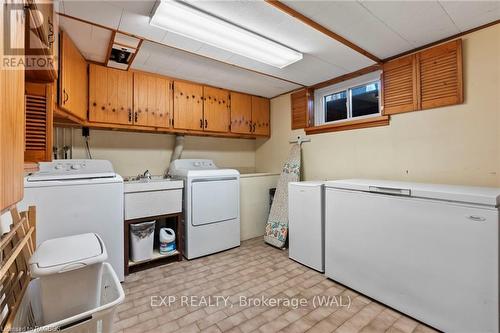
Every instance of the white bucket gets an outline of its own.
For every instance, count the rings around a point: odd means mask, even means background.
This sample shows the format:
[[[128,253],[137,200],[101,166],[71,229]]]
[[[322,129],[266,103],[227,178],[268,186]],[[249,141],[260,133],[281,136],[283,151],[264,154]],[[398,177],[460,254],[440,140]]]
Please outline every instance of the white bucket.
[[[161,254],[166,254],[168,253],[176,250],[175,237],[175,233],[173,229],[169,228],[161,228],[160,231],[159,236],[160,250],[159,250]]]
[[[143,261],[151,259],[153,255],[154,237],[155,221],[148,222],[140,223],[130,225],[130,232],[131,254],[131,260],[136,262]]]

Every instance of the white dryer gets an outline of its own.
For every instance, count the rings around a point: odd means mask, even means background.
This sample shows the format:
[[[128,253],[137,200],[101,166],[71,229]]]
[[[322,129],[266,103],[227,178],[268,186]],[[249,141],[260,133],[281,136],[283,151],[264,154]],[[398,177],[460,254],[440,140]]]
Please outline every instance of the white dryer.
[[[213,161],[204,159],[179,159],[172,162],[169,169],[169,175],[176,179],[180,179],[184,181],[185,190],[183,203],[184,207],[184,255],[188,260],[236,247],[240,245],[240,218],[239,171],[231,169],[218,169]]]

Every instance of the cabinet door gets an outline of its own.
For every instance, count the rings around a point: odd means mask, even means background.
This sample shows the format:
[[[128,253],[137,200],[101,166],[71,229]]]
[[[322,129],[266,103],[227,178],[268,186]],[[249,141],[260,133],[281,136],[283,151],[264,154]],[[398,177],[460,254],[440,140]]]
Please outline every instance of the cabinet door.
[[[131,72],[115,69],[108,69],[108,71],[116,75],[117,87],[116,112],[112,111],[114,116],[113,119],[115,123],[122,124],[132,124],[133,91],[133,73]]]
[[[83,120],[87,120],[87,94],[88,88],[87,65],[85,60],[70,38],[65,32],[61,32],[61,44],[60,69],[62,73],[59,84],[60,84],[59,103],[60,107],[74,116]]]
[[[255,96],[252,96],[252,119],[253,127],[252,125],[253,134],[267,136],[269,136],[270,132],[270,104],[269,99]]]
[[[23,195],[24,140],[25,107],[24,98],[24,78],[25,74],[21,64],[16,70],[0,69],[0,212],[2,212],[22,199]],[[10,27],[10,37],[14,48],[24,49],[24,13],[21,11],[13,11],[12,21]],[[9,9],[10,4],[0,6],[0,16],[3,17],[4,11]],[[5,54],[3,41],[0,45],[0,54]],[[0,28],[0,35],[4,36],[4,28],[3,24]]]
[[[144,74],[140,73],[134,73],[134,124],[137,125],[147,126],[148,124],[148,87],[148,76]]]
[[[203,104],[204,126],[204,131],[223,132],[229,132],[230,114],[228,104],[229,96],[229,92],[223,89],[204,86],[203,89]]]
[[[291,94],[291,104],[292,108],[291,123],[291,129],[300,129],[308,127],[313,125],[313,93],[312,89],[306,88]]]
[[[176,81],[174,84],[174,128],[179,129],[202,130],[204,126],[203,121],[203,105],[202,101],[203,93],[203,87],[200,85]]]
[[[52,161],[52,139],[53,117],[53,92],[54,84],[30,83],[26,82],[25,87],[25,139],[24,162],[31,162]]]
[[[400,113],[418,110],[418,96],[416,60],[415,55],[411,55],[391,61],[384,64],[382,78],[383,90],[383,113],[387,115]]]
[[[252,130],[252,111],[251,96],[246,94],[231,92],[230,97],[231,130],[232,133],[247,134],[251,134]]]
[[[109,107],[108,106],[108,71],[106,67],[91,64],[89,70],[89,120],[93,122],[108,122]]]
[[[462,53],[461,40],[456,40],[418,53],[417,57],[419,76],[420,100],[422,109],[426,109],[463,103],[462,59]]]
[[[165,78],[155,77],[156,83],[154,88],[155,90],[155,99],[156,103],[155,107],[156,121],[155,126],[157,127],[166,128],[170,127],[171,120],[170,119],[170,108],[171,104],[170,99],[171,94],[170,93],[171,82]]]

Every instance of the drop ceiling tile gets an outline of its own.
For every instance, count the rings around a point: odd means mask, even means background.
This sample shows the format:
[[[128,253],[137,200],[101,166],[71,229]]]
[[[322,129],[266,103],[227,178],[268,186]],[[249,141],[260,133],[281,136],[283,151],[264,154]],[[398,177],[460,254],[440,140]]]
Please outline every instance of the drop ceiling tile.
[[[96,1],[78,1],[64,0],[64,11],[66,15],[80,18],[87,21],[96,23],[111,28],[117,29],[122,15],[122,10],[107,3]]]
[[[162,39],[161,43],[180,49],[192,52],[195,52],[201,48],[204,44],[193,39],[187,38],[172,32],[167,32],[163,39]]]
[[[400,53],[412,48],[412,45],[390,28],[374,16],[356,1],[285,1],[286,5],[294,9],[350,41],[381,58],[385,58],[395,54]]]
[[[132,1],[104,1],[104,3],[109,4],[120,9],[133,13],[143,15],[150,16],[151,11],[155,4],[155,0],[138,0]]]
[[[151,26],[149,23],[150,19],[149,16],[132,13],[124,11],[119,27],[119,30],[129,33],[138,37],[142,37],[157,42],[161,42],[163,38],[166,34],[165,30],[155,27]]]
[[[440,1],[440,3],[461,31],[465,31],[500,19],[500,1]]]
[[[105,61],[108,47],[112,34],[110,30],[101,28],[75,20],[64,17],[60,17],[60,26],[68,34],[82,54],[86,59],[99,62]]]
[[[374,15],[394,31],[396,31],[415,47],[421,46],[452,35],[460,32],[453,22],[437,1],[362,1],[361,4]]]

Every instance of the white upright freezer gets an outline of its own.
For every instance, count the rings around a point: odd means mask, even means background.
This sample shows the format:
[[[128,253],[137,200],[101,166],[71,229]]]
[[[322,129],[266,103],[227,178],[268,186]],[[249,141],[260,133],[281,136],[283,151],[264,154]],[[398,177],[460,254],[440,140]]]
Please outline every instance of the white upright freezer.
[[[376,180],[344,180],[327,182],[325,192],[325,274],[330,278],[348,286],[442,331],[472,333],[499,331],[499,215],[500,189],[384,181]]]
[[[289,257],[294,260],[318,271],[324,272],[324,182],[318,181],[304,181],[302,182],[289,182],[288,201],[289,227]]]

